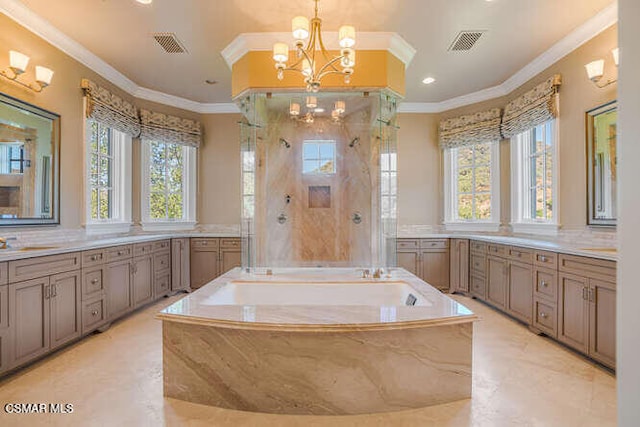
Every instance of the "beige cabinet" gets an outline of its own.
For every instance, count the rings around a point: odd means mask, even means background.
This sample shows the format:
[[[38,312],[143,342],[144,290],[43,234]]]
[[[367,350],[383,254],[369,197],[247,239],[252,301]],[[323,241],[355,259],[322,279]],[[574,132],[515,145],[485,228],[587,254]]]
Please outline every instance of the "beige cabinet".
[[[54,349],[74,339],[78,338],[81,334],[81,274],[79,270],[74,272],[62,273],[51,276],[50,279],[50,348]]]
[[[143,305],[151,301],[154,295],[153,282],[153,272],[152,257],[151,254],[133,258],[131,266],[131,279],[133,299],[133,306],[136,307]]]
[[[508,261],[504,258],[493,256],[487,256],[487,289],[486,293],[488,301],[499,308],[506,309],[508,284]]]
[[[469,239],[451,239],[450,244],[451,248],[450,261],[450,291],[453,292],[467,293],[470,291],[469,266]]]
[[[590,307],[589,317],[590,321],[589,327],[590,331],[589,342],[589,355],[593,358],[610,367],[615,367],[616,347],[616,292],[615,283],[597,279],[590,279],[589,297]]]
[[[470,242],[470,254],[469,258],[470,270],[470,289],[471,295],[482,300],[486,300],[486,276],[487,266],[486,243],[472,240]]]
[[[191,250],[190,254],[191,264],[191,288],[196,289],[216,278],[219,272],[219,239],[215,238],[191,238]]]
[[[45,277],[11,284],[9,286],[9,305],[11,309],[11,319],[13,334],[13,344],[10,349],[9,362],[11,366],[23,364],[49,351],[50,341],[49,329],[50,325],[50,284],[49,277]]]
[[[188,238],[171,239],[171,291],[190,290],[190,243]]]
[[[397,249],[397,265],[416,275],[429,284],[439,289],[444,291],[449,289],[449,275],[450,271],[449,256],[449,239],[398,239],[396,243]]]
[[[403,268],[416,276],[420,276],[419,268],[420,264],[419,260],[421,256],[417,250],[410,251],[397,251],[397,263],[398,267]]]
[[[589,343],[589,303],[588,298],[589,282],[588,278],[566,273],[560,273],[559,278],[559,290],[560,294],[558,339],[568,345],[584,353],[588,353]]]
[[[108,319],[113,320],[119,317],[133,309],[133,297],[131,291],[131,261],[129,259],[108,263],[105,268],[106,286],[105,285],[107,303]]]
[[[154,298],[158,298],[166,296],[171,292],[171,271],[172,267],[171,250],[171,240],[164,240],[154,243],[153,266],[153,289]]]
[[[532,323],[533,295],[533,289],[532,285],[533,277],[533,265],[519,262],[509,261],[507,303],[506,309],[508,313],[528,324]]]
[[[219,275],[225,274],[225,273],[234,268],[241,266],[241,256],[240,239],[234,238],[220,238],[220,266]]]

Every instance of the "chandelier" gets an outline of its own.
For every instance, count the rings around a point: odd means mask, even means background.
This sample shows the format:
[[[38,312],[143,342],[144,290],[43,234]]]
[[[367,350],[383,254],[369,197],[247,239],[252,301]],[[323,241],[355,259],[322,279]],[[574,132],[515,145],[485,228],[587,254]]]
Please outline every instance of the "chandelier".
[[[295,40],[296,60],[292,65],[286,66],[289,58],[289,47],[286,43],[278,42],[273,45],[273,58],[276,63],[277,76],[280,81],[284,78],[284,71],[292,71],[303,74],[307,92],[318,92],[323,77],[330,74],[337,74],[344,75],[345,83],[349,84],[355,62],[355,27],[348,25],[341,26],[338,33],[339,37],[340,55],[331,58],[322,41],[321,28],[322,21],[318,16],[318,0],[314,0],[315,4],[315,16],[310,20],[303,16],[298,16],[292,19],[292,33]],[[323,63],[318,62],[323,58]]]

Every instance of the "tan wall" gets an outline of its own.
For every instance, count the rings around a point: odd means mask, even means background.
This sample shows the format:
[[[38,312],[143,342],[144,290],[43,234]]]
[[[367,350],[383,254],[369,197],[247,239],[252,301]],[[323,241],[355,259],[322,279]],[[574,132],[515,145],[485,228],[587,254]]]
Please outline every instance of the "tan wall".
[[[503,107],[511,100],[540,83],[552,75],[558,73],[562,75],[563,82],[560,91],[559,137],[560,185],[559,195],[560,223],[566,227],[580,227],[586,225],[586,170],[585,111],[616,98],[617,83],[602,89],[598,88],[586,77],[584,64],[600,58],[606,59],[605,77],[617,75],[610,51],[617,46],[617,26],[614,25],[539,74],[507,96],[445,112],[440,115],[442,119],[484,110],[495,107]],[[503,223],[508,223],[510,216],[509,184],[510,178],[508,141],[501,141],[501,216]]]

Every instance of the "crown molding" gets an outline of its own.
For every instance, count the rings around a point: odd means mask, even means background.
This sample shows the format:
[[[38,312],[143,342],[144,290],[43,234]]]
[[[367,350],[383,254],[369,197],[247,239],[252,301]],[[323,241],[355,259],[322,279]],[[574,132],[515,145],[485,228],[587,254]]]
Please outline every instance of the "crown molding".
[[[79,43],[66,35],[30,9],[19,0],[0,0],[0,13],[2,13],[103,77],[132,96],[154,102],[202,114],[239,113],[238,108],[232,103],[201,103],[139,86],[131,80]],[[602,10],[499,85],[439,102],[402,102],[397,110],[401,113],[438,113],[507,95],[520,86],[618,21],[618,2],[616,1]],[[274,41],[293,41],[290,33],[245,33],[238,35],[221,53],[229,67],[250,50],[271,50]],[[415,49],[396,33],[388,32],[358,32],[358,50],[375,50],[384,49],[391,52],[408,66],[416,53]],[[337,32],[326,32],[328,49],[337,49]]]
[[[398,111],[402,113],[438,113],[465,106],[493,99],[507,95],[585,43],[616,23],[618,19],[618,4],[616,0],[566,36],[499,85],[439,102],[425,103],[401,103]],[[404,104],[411,104],[405,109]]]
[[[264,33],[241,33],[220,52],[230,69],[236,61],[237,61],[250,51],[271,51],[274,43],[283,41],[293,47],[295,43],[291,32],[266,32]],[[404,63],[405,67],[409,65],[416,53],[416,49],[395,32],[357,32],[357,50],[386,50],[390,52]],[[338,32],[332,31],[323,32],[323,43],[328,50],[339,50],[338,37]]]

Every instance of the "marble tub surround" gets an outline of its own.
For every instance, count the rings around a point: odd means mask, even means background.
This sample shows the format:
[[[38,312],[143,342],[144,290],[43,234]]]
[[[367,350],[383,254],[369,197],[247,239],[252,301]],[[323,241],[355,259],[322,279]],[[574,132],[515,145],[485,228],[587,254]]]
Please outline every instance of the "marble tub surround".
[[[356,269],[325,268],[321,269],[275,269],[269,274],[254,274],[235,269],[166,308],[157,315],[163,322],[163,371],[165,396],[202,404],[245,411],[284,414],[340,415],[398,411],[469,398],[471,393],[473,322],[478,318],[470,310],[409,273],[400,269],[381,279],[360,279]],[[242,286],[263,286],[282,295],[261,303],[239,293]],[[304,286],[325,287],[324,292],[331,295],[323,301],[311,291],[307,301],[301,300]],[[403,292],[415,293],[418,299],[415,306],[403,305]],[[393,295],[379,295],[367,302],[367,294],[382,290]],[[353,299],[352,290],[361,286],[362,302]],[[229,285],[239,294],[229,295]]]

